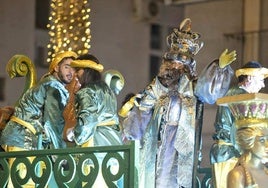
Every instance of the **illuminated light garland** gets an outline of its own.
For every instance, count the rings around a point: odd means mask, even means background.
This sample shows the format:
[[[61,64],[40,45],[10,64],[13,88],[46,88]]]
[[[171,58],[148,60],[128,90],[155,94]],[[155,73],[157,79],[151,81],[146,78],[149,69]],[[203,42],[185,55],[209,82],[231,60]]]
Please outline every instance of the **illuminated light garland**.
[[[46,28],[50,29],[48,33],[50,37],[49,43],[47,46],[48,50],[48,54],[47,63],[49,64],[54,57],[58,52],[71,50],[75,52],[79,55],[81,54],[88,53],[90,48],[90,41],[91,37],[89,16],[90,12],[89,4],[87,0],[82,1],[80,0],[51,0],[50,9],[49,23]]]

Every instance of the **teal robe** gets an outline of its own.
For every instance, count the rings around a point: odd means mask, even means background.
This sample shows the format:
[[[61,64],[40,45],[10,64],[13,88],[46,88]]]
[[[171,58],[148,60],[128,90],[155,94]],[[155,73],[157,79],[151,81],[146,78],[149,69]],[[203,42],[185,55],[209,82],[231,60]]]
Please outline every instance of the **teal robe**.
[[[63,111],[69,98],[69,94],[65,87],[65,85],[58,80],[52,75],[49,75],[40,80],[40,82],[35,86],[27,90],[15,108],[14,116],[27,122],[31,124],[35,129],[37,133],[33,134],[30,130],[19,124],[15,122],[10,120],[3,131],[0,140],[0,144],[3,145],[19,147],[28,150],[42,149],[43,147],[58,148],[65,148],[66,144],[63,140],[62,135],[65,122],[64,123]],[[41,140],[44,144],[39,143]],[[37,139],[42,137],[42,140]]]
[[[74,139],[77,145],[81,145],[93,138],[94,146],[98,146],[121,145],[122,141],[119,129],[119,118],[117,114],[117,100],[115,95],[105,82],[101,81],[99,82],[93,83],[86,86],[86,87],[79,90],[76,95],[77,113],[77,123],[74,129]],[[110,125],[101,125],[107,123]],[[114,122],[111,125],[110,122]]]
[[[215,130],[215,134],[214,132],[213,139],[217,142],[212,145],[210,152],[210,160],[212,164],[222,162],[224,162],[234,157],[240,157],[239,148],[237,148],[235,138],[236,130],[234,122],[235,120],[229,108],[225,106],[219,106],[217,110],[216,119],[214,124]],[[227,92],[226,96],[229,96],[242,94],[249,93],[243,89],[239,88],[238,86],[234,86]],[[218,144],[218,141],[223,141],[228,144]]]

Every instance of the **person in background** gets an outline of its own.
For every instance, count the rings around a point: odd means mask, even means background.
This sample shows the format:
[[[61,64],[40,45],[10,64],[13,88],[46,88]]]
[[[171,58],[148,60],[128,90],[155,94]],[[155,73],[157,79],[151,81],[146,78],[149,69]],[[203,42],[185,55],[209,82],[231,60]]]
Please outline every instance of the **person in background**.
[[[215,122],[214,124],[215,128],[215,132],[213,136],[215,142],[212,146],[210,152],[210,161],[212,165],[213,182],[215,188],[226,188],[227,184],[227,176],[230,170],[234,167],[237,162],[240,152],[239,148],[236,144],[235,137],[236,132],[236,128],[234,124],[235,120],[228,106],[219,106],[217,110]],[[236,71],[236,76],[238,80],[237,84],[229,89],[226,95],[227,96],[249,93],[258,93],[261,89],[265,87],[264,80],[268,75],[268,69],[262,67],[260,63],[256,61],[250,61]]]
[[[0,135],[1,137],[1,133],[4,128],[12,115],[13,115],[14,111],[14,107],[10,106],[7,106],[3,108],[0,108]],[[0,152],[2,152],[3,151],[4,153],[4,150],[1,145],[0,146]]]

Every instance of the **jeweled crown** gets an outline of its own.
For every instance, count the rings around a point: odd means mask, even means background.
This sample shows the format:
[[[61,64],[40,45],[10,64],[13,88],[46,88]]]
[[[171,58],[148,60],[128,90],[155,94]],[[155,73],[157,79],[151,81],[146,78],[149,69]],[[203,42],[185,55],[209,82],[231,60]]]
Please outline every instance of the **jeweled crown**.
[[[188,17],[181,22],[179,28],[175,28],[173,29],[171,34],[167,36],[167,44],[169,48],[169,51],[165,53],[164,58],[165,59],[170,60],[179,61],[186,64],[190,63],[192,60],[194,55],[196,55],[203,46],[204,43],[201,41],[197,39],[199,39],[201,35],[200,34],[196,32],[192,32],[191,27],[191,21]]]

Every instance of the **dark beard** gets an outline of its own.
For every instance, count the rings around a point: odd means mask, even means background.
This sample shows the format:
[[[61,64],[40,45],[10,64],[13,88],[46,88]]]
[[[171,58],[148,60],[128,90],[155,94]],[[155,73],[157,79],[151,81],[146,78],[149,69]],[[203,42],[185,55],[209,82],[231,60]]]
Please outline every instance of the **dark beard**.
[[[178,76],[174,77],[170,75],[164,75],[164,77],[159,76],[158,79],[162,85],[172,90],[172,88],[177,88],[178,86],[177,87],[179,79]]]

